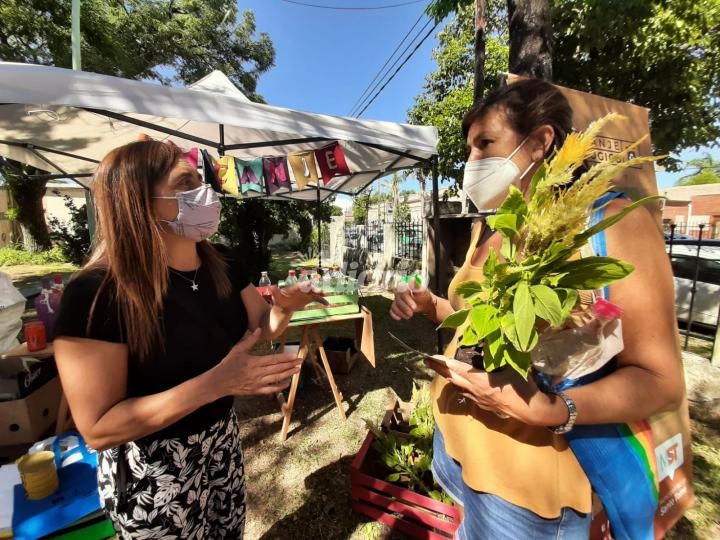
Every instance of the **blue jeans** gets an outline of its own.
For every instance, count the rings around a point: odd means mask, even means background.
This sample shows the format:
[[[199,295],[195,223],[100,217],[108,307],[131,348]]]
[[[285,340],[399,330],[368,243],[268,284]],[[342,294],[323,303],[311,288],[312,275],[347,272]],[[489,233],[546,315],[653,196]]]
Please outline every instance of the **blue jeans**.
[[[510,503],[495,495],[476,491],[466,485],[462,478],[462,466],[445,452],[443,436],[436,427],[434,434],[432,471],[435,479],[456,502],[464,508],[464,518],[456,534],[457,540],[547,540],[552,539],[585,540],[589,538],[591,514],[582,514],[570,508],[563,508],[560,517],[552,519],[545,519],[531,511]]]

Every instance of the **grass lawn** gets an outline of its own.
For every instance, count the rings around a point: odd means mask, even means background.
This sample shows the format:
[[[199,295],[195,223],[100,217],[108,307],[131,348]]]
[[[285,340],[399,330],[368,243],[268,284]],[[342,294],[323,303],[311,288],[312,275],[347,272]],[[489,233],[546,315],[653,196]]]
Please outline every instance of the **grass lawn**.
[[[304,538],[365,540],[402,537],[350,510],[350,464],[367,432],[365,421],[379,422],[390,399],[396,395],[405,400],[409,400],[414,384],[426,384],[433,376],[423,363],[402,350],[387,334],[388,330],[418,349],[434,352],[436,341],[433,325],[421,318],[411,324],[393,321],[389,316],[390,297],[374,294],[360,299],[373,313],[377,365],[374,369],[366,361],[359,361],[349,374],[335,377],[347,409],[347,420],[342,420],[325,381],[314,380],[312,372],[305,375],[297,397],[288,439],[284,443],[279,440],[282,418],[275,398],[254,396],[236,399],[236,409],[240,420],[248,480],[248,516],[246,538],[267,540]],[[695,486],[698,502],[668,537],[676,539],[720,539],[720,420],[695,411],[692,419]],[[39,277],[56,272],[68,275],[74,271],[74,266],[54,266],[18,267],[1,267],[0,271],[8,273],[23,288],[39,286]],[[293,255],[276,256],[269,270],[274,283],[286,276],[289,267],[298,267],[302,262]],[[322,336],[354,335],[353,323],[321,326]],[[299,339],[297,332],[288,339]]]

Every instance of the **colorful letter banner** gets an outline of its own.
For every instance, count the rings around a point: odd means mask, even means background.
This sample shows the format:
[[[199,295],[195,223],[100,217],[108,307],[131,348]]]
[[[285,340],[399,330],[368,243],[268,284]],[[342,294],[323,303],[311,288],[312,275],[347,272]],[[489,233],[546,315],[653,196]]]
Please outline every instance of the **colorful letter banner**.
[[[201,151],[202,161],[202,171],[205,182],[210,184],[216,192],[221,192],[222,188],[218,179],[214,165],[214,160],[206,150],[202,149]]]
[[[197,147],[193,147],[188,151],[183,153],[183,155],[193,168],[198,169],[199,159],[199,153]]]
[[[302,152],[297,152],[293,153],[288,156],[288,162],[292,170],[292,172],[299,189],[305,188],[309,183],[313,183],[319,186],[319,180],[317,172],[317,166],[314,151],[310,150]]]
[[[239,184],[236,166],[234,157],[225,155],[219,158],[220,167],[218,176],[219,176],[222,189],[227,192],[234,195],[239,195],[239,190],[238,188]]]
[[[263,167],[262,158],[246,159],[235,158],[235,162],[240,182],[240,189],[243,196],[249,192],[263,193],[262,181],[263,177]]]
[[[315,151],[317,162],[325,185],[333,178],[337,176],[344,176],[350,174],[345,158],[344,154],[338,142],[335,142]]]
[[[271,195],[281,188],[291,190],[291,185],[289,172],[286,157],[281,156],[277,157],[263,157],[263,168],[268,195]]]

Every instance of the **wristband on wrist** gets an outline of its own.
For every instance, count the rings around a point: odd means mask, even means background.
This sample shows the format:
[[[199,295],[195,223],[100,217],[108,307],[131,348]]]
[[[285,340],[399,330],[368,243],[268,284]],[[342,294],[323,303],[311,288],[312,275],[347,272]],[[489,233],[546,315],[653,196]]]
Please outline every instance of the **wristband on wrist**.
[[[564,402],[568,410],[568,417],[565,423],[558,426],[548,427],[549,430],[557,434],[565,434],[573,429],[577,416],[577,409],[575,403],[570,396],[561,391],[552,391],[548,393],[556,396]]]

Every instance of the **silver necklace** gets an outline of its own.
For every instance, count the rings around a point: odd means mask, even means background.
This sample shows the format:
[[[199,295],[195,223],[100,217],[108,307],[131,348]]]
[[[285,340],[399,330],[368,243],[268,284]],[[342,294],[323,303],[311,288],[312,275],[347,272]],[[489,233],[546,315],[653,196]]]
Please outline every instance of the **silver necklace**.
[[[187,277],[179,272],[173,269],[168,267],[168,270],[176,275],[181,278],[191,283],[191,288],[194,293],[199,290],[199,286],[196,282],[197,275],[199,270],[200,266],[198,266],[195,271],[195,273],[192,279]]]

